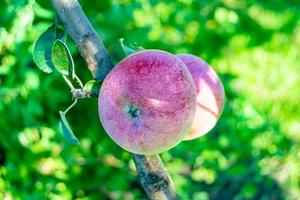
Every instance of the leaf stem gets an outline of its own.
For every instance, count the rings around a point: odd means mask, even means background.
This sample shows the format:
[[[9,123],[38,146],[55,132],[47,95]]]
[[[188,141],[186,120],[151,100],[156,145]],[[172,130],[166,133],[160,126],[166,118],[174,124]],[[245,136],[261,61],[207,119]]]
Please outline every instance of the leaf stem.
[[[62,77],[63,77],[66,83],[67,83],[71,90],[72,91],[75,89],[71,82],[67,77],[68,76],[63,75]]]
[[[65,116],[69,110],[75,106],[78,100],[76,97],[74,101],[64,112]]]
[[[77,81],[81,88],[85,87],[84,86],[82,82],[76,74],[74,72],[74,77],[76,81]]]

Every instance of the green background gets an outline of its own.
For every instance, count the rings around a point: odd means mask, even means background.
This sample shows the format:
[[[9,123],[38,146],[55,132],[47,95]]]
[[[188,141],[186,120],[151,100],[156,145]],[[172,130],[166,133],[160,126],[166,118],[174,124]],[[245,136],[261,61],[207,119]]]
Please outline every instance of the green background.
[[[282,199],[295,200],[300,198],[300,50],[300,2],[295,0],[250,0],[246,1],[234,0],[180,0],[176,1],[140,0],[108,0],[94,1],[82,0],[81,3],[89,18],[104,41],[115,62],[119,61],[123,56],[118,40],[123,37],[129,43],[136,42],[146,48],[162,49],[174,53],[191,53],[204,58],[217,72],[225,85],[226,99],[224,111],[216,127],[208,134],[198,139],[180,144],[171,150],[160,155],[174,180],[179,195],[182,199],[203,200]],[[49,75],[39,71],[32,61],[32,50],[35,39],[53,22],[55,15],[49,1],[3,0],[0,6],[0,199],[129,199],[146,199],[145,195],[139,183],[131,155],[112,142],[103,130],[98,119],[96,98],[80,100],[78,104],[67,116],[73,130],[81,142],[80,146],[67,143],[59,129],[59,110],[64,110],[72,101],[69,89],[58,73]],[[67,41],[75,60],[77,74],[85,82],[91,79],[91,75],[71,39]]]

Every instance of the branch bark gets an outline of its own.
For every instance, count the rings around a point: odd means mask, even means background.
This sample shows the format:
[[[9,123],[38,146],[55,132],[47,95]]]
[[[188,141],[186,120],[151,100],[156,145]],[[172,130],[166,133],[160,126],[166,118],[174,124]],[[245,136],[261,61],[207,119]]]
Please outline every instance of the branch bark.
[[[111,58],[108,53],[102,41],[96,32],[86,16],[77,0],[51,0],[52,4],[64,26],[74,41],[76,43],[81,54],[85,59],[88,65],[89,70],[92,72],[93,77],[97,80],[103,80],[109,71],[112,69],[113,65]]]
[[[96,80],[103,80],[108,73],[112,69],[113,63],[102,41],[94,29],[86,16],[77,0],[51,0],[53,6],[57,14],[64,25],[67,31],[77,45],[82,55],[87,61],[89,69]],[[146,156],[133,154],[133,157],[141,183],[149,198],[155,200],[177,200],[175,189],[173,185],[173,182],[159,156],[160,155]]]
[[[133,153],[133,157],[141,183],[144,189],[150,198],[154,200],[174,200],[178,199],[176,195],[175,188],[173,184],[173,182],[159,156],[160,155],[146,156],[134,154]]]

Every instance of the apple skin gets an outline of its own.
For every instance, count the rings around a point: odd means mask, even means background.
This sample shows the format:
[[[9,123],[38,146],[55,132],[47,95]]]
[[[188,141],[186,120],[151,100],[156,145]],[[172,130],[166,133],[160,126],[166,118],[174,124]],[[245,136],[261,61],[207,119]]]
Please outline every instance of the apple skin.
[[[178,54],[177,57],[181,59],[185,64],[188,68],[193,78],[195,84],[197,95],[197,107],[195,117],[191,129],[188,133],[183,140],[191,140],[202,136],[210,131],[216,124],[222,112],[224,104],[225,94],[223,85],[217,74],[205,61],[198,57],[190,54]]]
[[[196,92],[194,83],[192,77],[184,63],[174,55],[160,50],[142,50],[125,58],[112,69],[105,79],[101,87],[98,100],[100,121],[108,134],[117,144],[126,150],[133,153],[145,155],[151,155],[160,153],[166,151],[175,146],[182,140],[190,129],[192,123],[195,115],[196,107]]]

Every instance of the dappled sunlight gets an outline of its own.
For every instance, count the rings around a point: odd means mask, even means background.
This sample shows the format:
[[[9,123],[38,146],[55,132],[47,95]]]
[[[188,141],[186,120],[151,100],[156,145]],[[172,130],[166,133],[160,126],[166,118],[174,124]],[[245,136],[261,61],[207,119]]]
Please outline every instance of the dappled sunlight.
[[[219,120],[217,115],[219,106],[212,89],[217,82],[213,77],[208,84],[206,79],[196,81],[203,92],[198,97],[198,107],[204,114],[196,113],[197,119],[206,121],[198,126],[216,126],[206,134],[193,140],[182,142],[170,151],[160,154],[174,181],[177,192],[181,199],[275,199],[282,200],[287,198],[296,199],[300,196],[299,182],[300,178],[300,117],[299,61],[300,55],[300,3],[296,1],[241,1],[235,0],[207,1],[180,0],[176,1],[116,0],[93,1],[83,0],[80,3],[105,44],[115,63],[121,60],[124,56],[118,40],[123,37],[129,43],[135,43],[147,49],[160,49],[174,53],[191,53],[204,59],[218,74],[224,85],[226,96],[225,106]],[[145,198],[145,194],[136,177],[137,173],[131,155],[116,145],[105,132],[99,121],[96,99],[79,100],[77,107],[70,111],[67,117],[81,145],[72,145],[67,142],[59,128],[59,111],[67,107],[72,98],[69,89],[57,73],[49,75],[41,73],[32,61],[32,51],[36,38],[52,24],[55,17],[50,1],[4,0],[0,6],[0,99],[0,199],[124,199],[132,200]],[[85,82],[92,78],[74,43],[69,37],[67,41],[75,62],[76,73]],[[152,97],[144,100],[155,108],[165,107],[169,102],[162,99]],[[94,43],[87,43],[88,49],[95,49]],[[210,72],[202,72],[211,77]]]

